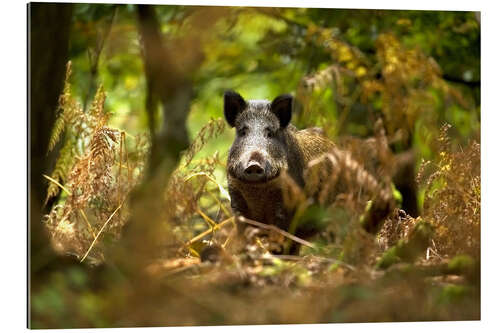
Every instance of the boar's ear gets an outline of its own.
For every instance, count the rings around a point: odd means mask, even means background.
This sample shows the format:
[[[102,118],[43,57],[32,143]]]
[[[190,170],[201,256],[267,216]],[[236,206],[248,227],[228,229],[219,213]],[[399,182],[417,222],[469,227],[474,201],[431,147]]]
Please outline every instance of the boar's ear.
[[[245,100],[237,93],[231,90],[224,92],[224,115],[228,123],[231,127],[235,127],[235,121],[238,114],[245,109],[247,104]]]
[[[280,127],[286,127],[289,123],[291,119],[292,114],[292,110],[293,98],[290,94],[285,94],[279,96],[275,98],[271,104],[271,110],[278,118],[280,122]]]

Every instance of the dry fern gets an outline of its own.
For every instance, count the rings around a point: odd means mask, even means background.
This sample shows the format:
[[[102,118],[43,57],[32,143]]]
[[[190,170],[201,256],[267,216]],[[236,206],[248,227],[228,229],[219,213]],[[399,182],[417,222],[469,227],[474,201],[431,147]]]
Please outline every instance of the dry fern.
[[[83,110],[71,96],[71,86],[70,82],[71,70],[71,60],[67,65],[63,92],[59,98],[58,113],[49,140],[48,152],[52,151],[61,139],[63,133],[66,132],[65,141],[60,151],[53,171],[49,177],[60,183],[64,183],[67,179],[68,173],[75,155],[76,141],[77,134],[74,127],[80,120],[83,115]],[[60,191],[59,187],[55,182],[50,182],[48,188],[47,195],[45,202],[58,195]]]
[[[225,129],[225,121],[221,118],[216,119],[212,119],[205,125],[202,128],[194,139],[190,146],[187,150],[184,155],[185,162],[184,167],[187,167],[190,163],[195,155],[202,149],[207,141],[216,137],[223,133]]]
[[[102,260],[103,256],[98,239],[102,232],[115,238],[119,237],[121,229],[127,217],[126,208],[121,208],[128,194],[140,179],[147,150],[147,143],[141,136],[135,137],[135,149],[129,152],[125,133],[107,126],[108,116],[104,109],[106,95],[101,85],[97,91],[89,111],[85,113],[71,95],[69,81],[72,63],[68,63],[65,86],[63,93],[60,98],[60,110],[51,139],[51,149],[61,139],[61,124],[64,124],[65,141],[50,177],[45,177],[51,181],[46,200],[57,195],[63,186],[68,196],[60,199],[45,218],[46,224],[52,236],[52,241],[56,248],[63,252],[72,253],[80,258],[85,258],[89,253],[92,260]]]
[[[423,217],[436,228],[436,234],[434,238],[434,249],[441,255],[469,254],[476,258],[480,256],[480,213],[481,209],[480,172],[480,145],[476,142],[472,142],[464,148],[459,147],[454,149],[448,135],[449,125],[443,125],[438,140],[439,155],[436,162],[426,162],[422,164],[417,179],[419,184],[424,192],[424,206]]]

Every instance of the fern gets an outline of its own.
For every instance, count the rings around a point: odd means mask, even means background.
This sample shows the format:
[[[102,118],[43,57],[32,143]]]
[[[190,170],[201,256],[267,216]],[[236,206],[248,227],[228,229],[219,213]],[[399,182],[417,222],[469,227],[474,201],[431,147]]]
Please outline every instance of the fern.
[[[67,179],[68,174],[69,170],[73,163],[73,159],[74,155],[73,150],[74,142],[70,140],[67,140],[64,145],[62,149],[60,150],[58,159],[56,160],[56,164],[53,171],[50,176],[50,177],[60,183],[64,183]],[[60,187],[56,183],[50,182],[48,187],[46,199],[45,200],[45,204],[52,198],[58,195],[60,191]]]
[[[96,236],[104,232],[117,237],[127,217],[119,211],[128,193],[137,184],[144,161],[146,147],[139,137],[135,137],[135,151],[131,152],[133,158],[129,159],[124,132],[106,126],[109,114],[104,109],[106,94],[102,85],[98,89],[87,113],[71,94],[70,78],[71,72],[71,61],[67,66],[64,89],[59,99],[58,114],[50,137],[49,152],[63,140],[63,144],[51,175],[46,177],[50,180],[45,203],[59,194],[62,186],[67,191],[68,197],[56,203],[49,214],[45,216],[53,244],[58,249],[64,252],[72,252],[83,258],[89,257],[95,259],[96,253],[102,260],[102,254]],[[126,172],[121,171],[126,168]]]
[[[106,97],[106,94],[102,85],[100,85],[96,93],[90,109],[89,111],[89,115],[93,121],[90,121],[89,124],[92,129],[96,129],[101,127],[105,125],[108,119],[107,115],[104,111],[104,105]]]
[[[480,253],[480,229],[481,193],[480,144],[472,140],[467,146],[453,147],[448,131],[451,127],[446,124],[442,126],[436,142],[439,153],[436,160],[422,163],[418,174],[417,181],[424,195],[423,210],[423,217],[436,228],[436,233],[433,238],[435,250],[442,255],[450,255],[467,254],[479,259]]]
[[[56,119],[51,135],[49,140],[48,153],[52,151],[57,143],[58,143],[62,133],[66,127],[66,123],[61,113]]]
[[[52,151],[61,138],[63,132],[68,133],[66,141],[60,151],[53,171],[50,176],[59,183],[64,183],[67,178],[68,171],[72,164],[74,154],[73,152],[74,140],[71,134],[71,125],[78,118],[78,114],[82,112],[78,105],[71,96],[71,89],[70,78],[72,70],[71,60],[67,64],[63,91],[59,99],[58,110],[58,114],[53,127],[49,140],[48,153]],[[52,198],[58,195],[60,191],[59,186],[53,182],[49,182],[45,204]]]
[[[187,150],[185,154],[185,160],[184,167],[188,166],[192,160],[195,155],[204,147],[205,143],[211,139],[216,137],[222,134],[225,129],[225,121],[221,118],[216,119],[211,119],[199,132]]]
[[[68,107],[70,103],[71,97],[70,92],[71,88],[70,84],[71,68],[71,61],[70,60],[67,64],[63,92],[59,98],[58,109],[58,114],[50,137],[49,142],[48,152],[52,151],[57,143],[58,143],[62,133],[65,129],[67,122],[68,115],[72,110]]]

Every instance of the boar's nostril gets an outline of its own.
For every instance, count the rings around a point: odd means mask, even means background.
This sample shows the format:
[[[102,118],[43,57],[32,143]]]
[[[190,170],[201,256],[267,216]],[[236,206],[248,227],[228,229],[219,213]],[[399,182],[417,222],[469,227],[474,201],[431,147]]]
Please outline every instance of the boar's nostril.
[[[255,163],[253,164],[252,164],[245,169],[245,173],[249,175],[254,175],[252,174],[258,175],[263,174],[264,170],[259,164]]]
[[[261,181],[265,178],[264,171],[260,164],[255,162],[251,162],[244,171],[244,177],[247,181],[256,182]]]

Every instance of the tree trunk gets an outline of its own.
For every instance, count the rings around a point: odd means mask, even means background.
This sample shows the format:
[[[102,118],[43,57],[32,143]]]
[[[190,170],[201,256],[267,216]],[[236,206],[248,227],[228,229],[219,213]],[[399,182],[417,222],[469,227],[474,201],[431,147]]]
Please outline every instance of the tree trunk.
[[[46,195],[48,184],[44,181],[42,174],[47,173],[54,164],[56,152],[47,155],[50,134],[55,121],[59,95],[63,88],[68,51],[70,26],[72,14],[72,4],[31,3],[28,7],[29,23],[28,34],[29,60],[28,123],[29,147],[28,158],[29,196],[28,200],[29,218],[28,248],[29,262],[29,291],[28,295],[42,283],[44,269],[64,263],[53,251],[46,231],[41,222],[42,215],[48,210],[42,207],[43,201]]]
[[[172,46],[167,47],[164,43],[160,30],[160,26],[153,6],[139,5],[137,8],[138,26],[143,48],[144,65],[147,83],[146,108],[151,139],[151,148],[148,165],[143,183],[132,193],[130,201],[132,215],[125,228],[122,240],[113,255],[119,266],[132,275],[142,271],[140,267],[159,255],[162,246],[169,241],[169,230],[165,226],[166,221],[161,221],[162,200],[169,177],[176,167],[180,159],[182,151],[188,148],[189,140],[186,123],[193,94],[193,90],[191,77],[193,72],[197,70],[201,63],[202,57],[188,64],[184,63],[178,64],[179,60],[173,61],[174,57],[179,57],[179,50]],[[160,106],[163,114],[163,122],[159,126],[156,116],[157,111]],[[192,54],[201,54],[199,43],[188,51]]]

